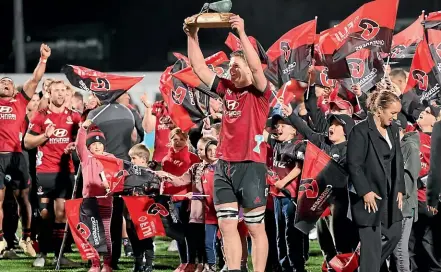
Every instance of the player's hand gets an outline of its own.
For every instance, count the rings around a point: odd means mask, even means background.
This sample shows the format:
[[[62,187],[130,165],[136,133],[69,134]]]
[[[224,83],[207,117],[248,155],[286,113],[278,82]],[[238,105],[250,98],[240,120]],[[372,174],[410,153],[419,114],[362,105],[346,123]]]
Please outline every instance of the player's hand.
[[[190,26],[184,23],[183,28],[183,29],[187,36],[192,38],[196,38],[197,34],[199,30],[199,28],[195,26]]]
[[[152,105],[149,101],[147,97],[147,95],[145,92],[140,98],[141,102],[143,103],[146,108],[152,108]]]
[[[92,123],[92,121],[88,119],[86,120],[82,123],[82,127],[87,130],[90,126]]]
[[[231,16],[229,21],[231,24],[232,29],[235,29],[238,33],[239,34],[243,34],[245,32],[244,29],[244,20],[238,15],[234,15],[232,16]]]
[[[45,59],[49,58],[51,54],[51,50],[49,46],[43,43],[44,44],[41,44],[40,50],[41,58]]]
[[[52,124],[50,124],[46,127],[45,134],[44,134],[46,138],[50,138],[53,134],[55,130],[55,125],[51,123]]]
[[[364,204],[364,208],[370,213],[371,211],[375,213],[377,210],[378,212],[378,207],[376,203],[376,199],[377,199],[381,200],[382,198],[375,193],[371,191],[363,196]]]

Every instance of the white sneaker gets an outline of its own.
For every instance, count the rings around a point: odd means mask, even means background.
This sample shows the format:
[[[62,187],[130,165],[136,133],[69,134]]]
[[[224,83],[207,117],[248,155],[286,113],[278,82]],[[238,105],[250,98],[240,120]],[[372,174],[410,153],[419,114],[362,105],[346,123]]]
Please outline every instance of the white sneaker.
[[[7,248],[7,244],[5,240],[1,240],[3,241],[0,241],[0,253],[1,253]]]
[[[33,263],[33,267],[44,267],[46,262],[46,255],[42,253],[39,253],[36,259],[35,259]]]
[[[36,257],[37,254],[36,253],[34,248],[33,247],[33,243],[29,236],[26,240],[20,240],[19,245],[19,247],[23,249],[24,254],[31,257]]]
[[[315,227],[314,229],[310,231],[309,236],[309,240],[317,240],[317,230]]]
[[[170,252],[176,252],[178,251],[177,244],[176,240],[173,240],[170,244],[167,251]]]
[[[4,251],[3,255],[3,259],[19,259],[19,257],[15,251],[11,249],[12,250],[8,250]]]

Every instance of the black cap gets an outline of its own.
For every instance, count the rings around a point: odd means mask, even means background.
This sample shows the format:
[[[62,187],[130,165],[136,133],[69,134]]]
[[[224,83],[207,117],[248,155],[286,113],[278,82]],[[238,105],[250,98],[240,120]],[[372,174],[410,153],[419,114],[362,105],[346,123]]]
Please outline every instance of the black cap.
[[[394,120],[394,123],[400,128],[404,130],[407,128],[407,119],[405,115],[403,113],[399,112],[397,116],[397,119]]]
[[[273,116],[272,115],[271,122],[271,127],[274,128],[276,127],[278,121],[282,120],[285,124],[289,125],[293,126],[292,125],[288,118],[285,117],[278,114],[277,114]]]
[[[429,107],[432,115],[436,117],[438,117],[440,113],[441,109],[440,108],[429,103],[429,101],[425,100],[424,99],[423,104],[426,108]]]
[[[328,122],[331,124],[334,119],[336,120],[342,125],[346,136],[348,136],[350,132],[355,125],[355,123],[351,116],[344,114],[333,114],[329,116]]]

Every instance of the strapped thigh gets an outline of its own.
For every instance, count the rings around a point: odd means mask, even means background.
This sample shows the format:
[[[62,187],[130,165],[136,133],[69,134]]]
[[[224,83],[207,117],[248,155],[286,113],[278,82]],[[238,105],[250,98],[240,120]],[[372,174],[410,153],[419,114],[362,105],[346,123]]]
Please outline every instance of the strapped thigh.
[[[238,208],[220,208],[216,213],[218,220],[225,220],[227,219],[238,220]]]
[[[244,220],[246,224],[260,224],[264,223],[265,214],[265,210],[261,210],[263,211],[256,211],[244,213]]]

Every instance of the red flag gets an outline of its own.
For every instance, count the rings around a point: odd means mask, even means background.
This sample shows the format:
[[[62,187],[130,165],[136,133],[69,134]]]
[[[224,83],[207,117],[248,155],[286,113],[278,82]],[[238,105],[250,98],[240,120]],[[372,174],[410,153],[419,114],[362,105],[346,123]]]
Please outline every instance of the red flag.
[[[280,86],[292,79],[299,80],[299,81],[308,82],[308,69],[312,62],[312,53],[314,41],[316,33],[316,20],[312,20],[292,29],[286,33],[280,38],[267,50],[267,54],[269,63],[269,68],[276,73],[277,73],[279,81],[279,86]]]
[[[414,93],[415,97],[421,104],[425,100],[429,101],[435,97],[439,97],[440,87],[439,83],[436,76],[437,72],[435,67],[435,63],[431,56],[429,47],[425,38],[418,45],[412,63],[410,70],[406,89],[405,89],[404,93],[410,92],[410,91]]]
[[[160,186],[160,181],[154,172],[146,168],[137,166],[130,162],[111,157],[99,155],[94,155],[95,158],[99,160],[103,167],[104,176],[109,185],[111,192],[121,192],[128,189],[132,193],[134,189],[149,190],[159,190]]]
[[[115,75],[104,73],[80,66],[66,65],[61,70],[66,76],[70,83],[74,86],[85,91],[92,92],[97,96],[99,100],[105,103],[110,103],[115,101],[123,94],[143,79],[145,77],[132,77]]]
[[[235,51],[242,50],[242,47],[240,39],[235,35],[233,33],[229,32],[228,36],[225,42],[225,43],[233,52]],[[248,36],[249,40],[257,52],[258,50],[257,42],[255,38],[251,36]]]
[[[348,90],[351,90],[352,85],[356,84],[360,85],[362,91],[366,93],[366,92],[370,91],[373,86],[381,80],[384,74],[383,61],[376,52],[372,52],[367,49],[363,49],[348,56],[346,60],[350,69],[351,75],[351,79],[344,79],[341,81],[343,86]]]
[[[438,72],[441,72],[441,30],[432,29],[428,29],[430,30],[427,30],[428,36],[428,44],[431,54],[432,58],[436,64],[436,69],[437,67]]]
[[[417,45],[424,37],[424,29],[422,24],[424,16],[424,12],[418,19],[405,29],[397,34],[393,36],[391,51],[390,57],[393,59],[398,58],[412,58],[414,54]]]
[[[424,22],[423,21],[424,28],[429,29],[434,29],[441,30],[441,11],[436,11],[438,12],[434,12],[430,13]]]
[[[302,99],[306,88],[301,86],[299,82],[295,80],[290,80],[281,87],[277,93],[277,98],[283,97],[284,103],[286,105],[287,105],[293,101],[298,101]],[[273,99],[270,105],[270,107],[274,107],[277,103],[277,99]]]
[[[331,79],[350,78],[349,68],[345,59],[343,59],[334,62],[332,56],[334,52],[334,46],[331,40],[326,39],[329,35],[331,28],[320,33],[320,35],[316,37],[317,47],[316,54],[314,55],[317,65],[324,66],[328,68],[327,76]]]
[[[390,0],[386,1],[373,1],[365,4],[334,28],[330,29],[329,34],[326,38],[326,42],[333,48],[333,60],[334,62],[342,59],[354,52],[358,51],[365,48],[380,52],[389,53],[391,48],[393,32],[395,26],[398,4],[398,0]]]
[[[328,67],[324,66],[314,66],[314,73],[313,82],[318,85],[325,87],[331,88],[335,86],[336,82],[336,80],[332,79],[329,78],[328,73]]]
[[[165,236],[166,234],[162,221],[161,216],[168,216],[169,212],[165,207],[158,203],[154,200],[145,196],[122,196],[136,230],[138,237],[141,240],[152,237],[159,236]]]
[[[104,227],[102,220],[99,213],[97,199],[95,198],[86,198],[88,199],[78,198],[80,199],[66,200],[65,207],[68,224],[75,242],[83,260],[101,259],[99,253],[107,253],[107,248]]]
[[[298,195],[295,225],[298,229],[307,234],[312,230],[316,222],[327,208],[329,204],[327,201],[332,192],[333,188],[344,188],[347,184],[347,174],[343,168],[323,151],[313,144],[309,142],[307,144]]]

